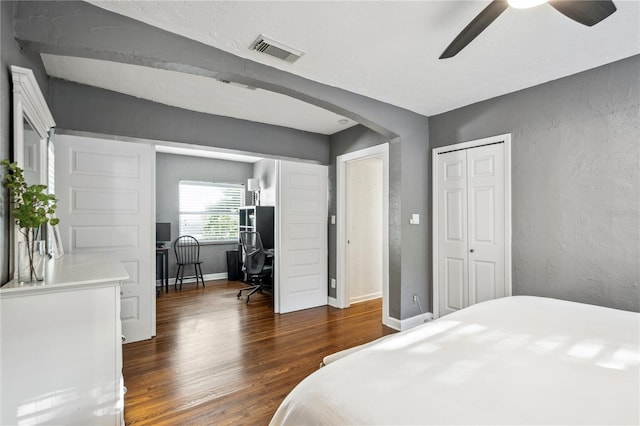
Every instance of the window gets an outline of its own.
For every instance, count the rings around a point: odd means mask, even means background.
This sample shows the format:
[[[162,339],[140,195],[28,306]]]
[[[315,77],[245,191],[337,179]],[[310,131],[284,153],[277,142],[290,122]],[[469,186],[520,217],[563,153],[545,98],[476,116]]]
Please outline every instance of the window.
[[[222,184],[206,182],[179,181],[179,229],[180,235],[190,235],[201,241],[238,241],[239,217],[238,211],[244,204],[244,186],[237,184]]]

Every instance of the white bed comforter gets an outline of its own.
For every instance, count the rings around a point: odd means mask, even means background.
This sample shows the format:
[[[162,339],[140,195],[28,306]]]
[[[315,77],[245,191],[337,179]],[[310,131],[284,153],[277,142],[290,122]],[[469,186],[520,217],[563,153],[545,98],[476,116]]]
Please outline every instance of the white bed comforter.
[[[640,424],[640,314],[553,299],[524,296],[517,296],[484,302],[415,328],[378,341],[333,362],[304,379],[285,399],[273,417],[271,425],[356,425],[441,424],[596,424],[604,425]]]

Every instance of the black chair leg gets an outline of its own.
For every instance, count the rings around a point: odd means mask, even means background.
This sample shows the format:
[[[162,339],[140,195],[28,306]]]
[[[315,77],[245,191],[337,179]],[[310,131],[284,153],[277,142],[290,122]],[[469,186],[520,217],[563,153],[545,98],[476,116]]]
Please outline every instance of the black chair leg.
[[[247,295],[246,304],[249,304],[250,299],[251,295],[255,294],[257,292],[261,292],[261,287],[259,284]]]
[[[180,283],[180,290],[182,290],[184,275],[184,271],[185,267],[184,266],[181,268]]]
[[[183,265],[178,264],[178,268],[176,274],[176,276],[174,284],[174,289],[177,290],[177,286],[178,280],[179,279],[182,266]]]
[[[198,272],[197,264],[194,264],[194,273],[196,280],[196,289],[197,289],[200,283]]]
[[[253,283],[252,283],[248,285],[250,286],[240,289],[237,295],[237,297],[239,300],[241,296],[243,291],[251,291],[253,292],[258,286],[257,284]]]
[[[198,276],[202,282],[202,288],[204,288],[204,275],[202,275],[202,265],[198,264],[196,264],[196,283],[197,283],[198,281]],[[198,285],[196,284],[196,286],[197,287]],[[198,275],[199,274],[201,275]]]

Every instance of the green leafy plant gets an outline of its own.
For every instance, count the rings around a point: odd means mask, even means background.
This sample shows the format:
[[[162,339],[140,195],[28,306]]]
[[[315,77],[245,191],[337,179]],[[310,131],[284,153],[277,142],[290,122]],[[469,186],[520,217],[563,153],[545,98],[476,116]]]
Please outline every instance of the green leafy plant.
[[[46,194],[47,186],[38,184],[28,185],[25,180],[23,170],[14,162],[4,159],[0,165],[6,168],[3,184],[9,191],[12,217],[25,239],[28,251],[31,280],[38,279],[34,267],[34,252],[35,242],[42,226],[48,224],[55,225],[59,223],[59,219],[50,216],[55,213],[57,199],[54,194]]]

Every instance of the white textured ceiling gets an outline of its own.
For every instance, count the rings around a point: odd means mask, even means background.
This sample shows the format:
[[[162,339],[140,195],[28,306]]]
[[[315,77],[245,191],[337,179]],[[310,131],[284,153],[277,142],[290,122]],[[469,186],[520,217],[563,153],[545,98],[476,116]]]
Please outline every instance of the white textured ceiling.
[[[194,1],[90,1],[98,6],[210,45],[240,56],[323,83],[348,90],[429,116],[576,73],[640,53],[640,2],[615,0],[618,11],[602,22],[590,28],[570,20],[546,4],[527,10],[508,9],[484,32],[456,57],[445,60],[437,59],[448,44],[490,1]],[[249,46],[260,33],[306,53],[300,60],[292,64],[249,50]]]
[[[246,58],[316,81],[370,97],[428,116],[553,80],[640,53],[640,2],[615,0],[618,12],[591,28],[573,22],[547,4],[528,10],[509,9],[455,58],[439,60],[439,56],[452,39],[490,2],[488,1],[124,1],[90,1],[98,6]],[[252,90],[189,74],[105,61],[49,55],[42,56],[49,75],[186,109],[282,126],[330,135],[355,124],[352,120],[339,124],[343,117],[289,97],[260,89]],[[249,50],[250,46],[260,33],[306,53],[293,64]]]

